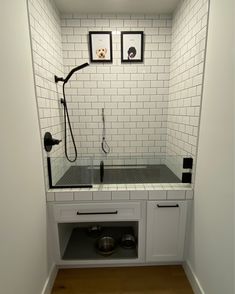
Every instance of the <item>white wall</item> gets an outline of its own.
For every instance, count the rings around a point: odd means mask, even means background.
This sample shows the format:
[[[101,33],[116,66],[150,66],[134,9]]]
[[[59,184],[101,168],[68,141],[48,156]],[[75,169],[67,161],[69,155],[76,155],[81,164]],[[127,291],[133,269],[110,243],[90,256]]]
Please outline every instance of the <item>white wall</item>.
[[[199,142],[198,161],[197,166],[195,188],[195,195],[193,211],[193,217],[191,229],[191,240],[187,260],[188,264],[194,272],[206,294],[219,294],[223,293],[230,294],[234,294],[233,283],[234,276],[233,261],[233,252],[234,248],[233,239],[234,228],[233,230],[233,199],[234,195],[233,184],[234,178],[233,163],[234,149],[233,140],[234,136],[233,113],[234,91],[233,93],[234,75],[234,49],[233,44],[234,32],[234,25],[233,21],[234,15],[234,0],[212,0],[210,11],[208,44],[205,77],[205,86],[203,96],[202,111]]]
[[[40,294],[47,278],[51,262],[48,256],[47,243],[47,223],[43,173],[43,169],[40,138],[34,86],[29,33],[26,0],[1,1],[0,33],[1,37],[0,57],[1,61],[0,74],[1,102],[0,113],[0,127],[1,141],[0,164],[1,173],[0,182],[1,189],[0,194],[0,234],[1,238],[0,245],[0,292],[6,294]]]
[[[234,218],[233,223],[234,224],[233,231],[233,245],[234,245],[235,245],[235,187],[233,185],[233,196],[234,194],[233,201],[233,214]],[[233,254],[233,273],[235,277],[235,246],[233,246]],[[233,60],[234,76],[235,74],[235,50],[234,49],[233,54],[232,58]],[[233,48],[235,48],[235,28],[233,31]],[[233,165],[235,168],[235,155],[233,152]],[[233,125],[235,129],[235,115],[233,115]],[[235,13],[235,5],[233,5],[233,16]],[[234,82],[233,91],[235,97],[235,84]],[[235,114],[235,103],[233,103],[233,110]],[[235,27],[235,18],[232,19],[234,19],[233,24],[234,29]],[[234,291],[235,289],[235,278],[233,279],[234,285]],[[235,137],[233,137],[233,144],[235,144]],[[233,179],[235,176],[235,171],[233,171]]]

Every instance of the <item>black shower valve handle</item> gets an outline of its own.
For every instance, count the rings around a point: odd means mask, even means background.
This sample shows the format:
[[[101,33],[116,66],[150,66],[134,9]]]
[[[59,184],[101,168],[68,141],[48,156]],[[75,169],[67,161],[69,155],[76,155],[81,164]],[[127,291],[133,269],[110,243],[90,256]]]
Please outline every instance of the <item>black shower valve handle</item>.
[[[47,152],[50,152],[52,148],[52,146],[57,145],[61,142],[62,142],[62,140],[56,139],[53,138],[50,132],[46,132],[44,136],[44,147]]]
[[[52,145],[59,145],[60,142],[62,142],[62,140],[56,139],[52,139],[51,142]]]

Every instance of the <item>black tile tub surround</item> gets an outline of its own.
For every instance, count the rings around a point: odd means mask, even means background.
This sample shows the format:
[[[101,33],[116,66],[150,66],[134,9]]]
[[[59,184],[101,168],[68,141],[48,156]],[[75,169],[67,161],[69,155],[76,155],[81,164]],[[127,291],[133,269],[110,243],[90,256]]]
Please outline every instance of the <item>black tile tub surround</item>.
[[[147,183],[179,183],[182,181],[165,165],[148,165],[144,166],[127,166],[123,167],[115,166],[104,166],[104,171],[103,184],[124,184]],[[61,178],[56,184],[55,187],[65,186],[70,187],[80,184],[89,184],[90,178],[91,169],[87,167],[72,166],[68,170]],[[93,184],[101,184],[100,179],[100,168],[94,168],[93,173]]]

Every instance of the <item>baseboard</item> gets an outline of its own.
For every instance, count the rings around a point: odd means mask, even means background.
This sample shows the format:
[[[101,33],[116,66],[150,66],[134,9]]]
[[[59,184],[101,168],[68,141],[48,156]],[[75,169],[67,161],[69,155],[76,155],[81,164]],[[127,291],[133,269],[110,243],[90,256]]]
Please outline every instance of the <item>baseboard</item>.
[[[163,262],[147,263],[141,262],[143,263],[130,263],[108,264],[67,264],[59,264],[57,265],[58,269],[68,269],[77,268],[81,269],[86,268],[102,268],[117,267],[115,268],[124,267],[146,267],[159,266],[178,265],[183,265],[182,262]]]
[[[192,269],[191,265],[186,261],[183,265],[184,270],[189,281],[195,294],[205,294],[205,293],[197,277]]]
[[[50,294],[56,277],[58,270],[57,266],[54,263],[51,268],[47,279],[45,283],[42,291],[41,294]]]

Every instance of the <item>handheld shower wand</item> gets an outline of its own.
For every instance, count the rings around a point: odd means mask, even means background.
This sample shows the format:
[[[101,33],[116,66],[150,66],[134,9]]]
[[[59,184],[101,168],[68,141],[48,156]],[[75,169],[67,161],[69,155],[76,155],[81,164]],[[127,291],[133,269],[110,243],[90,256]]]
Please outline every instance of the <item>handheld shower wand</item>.
[[[75,162],[77,158],[77,150],[75,142],[71,124],[67,106],[67,104],[65,92],[65,85],[69,80],[74,73],[90,65],[87,63],[85,63],[72,69],[69,73],[66,78],[59,77],[55,75],[54,77],[55,83],[62,82],[63,82],[63,87],[62,85],[63,93],[63,99],[61,99],[61,103],[63,104],[64,108],[64,128],[65,146],[65,155],[68,161],[71,162]],[[69,129],[71,136],[72,140],[75,154],[74,159],[70,159],[68,155],[67,148],[67,124],[66,119],[68,122]]]
[[[102,151],[106,154],[110,153],[110,148],[106,140],[106,130],[105,119],[104,108],[102,108],[102,121],[103,125],[102,134],[102,140],[101,145]]]

